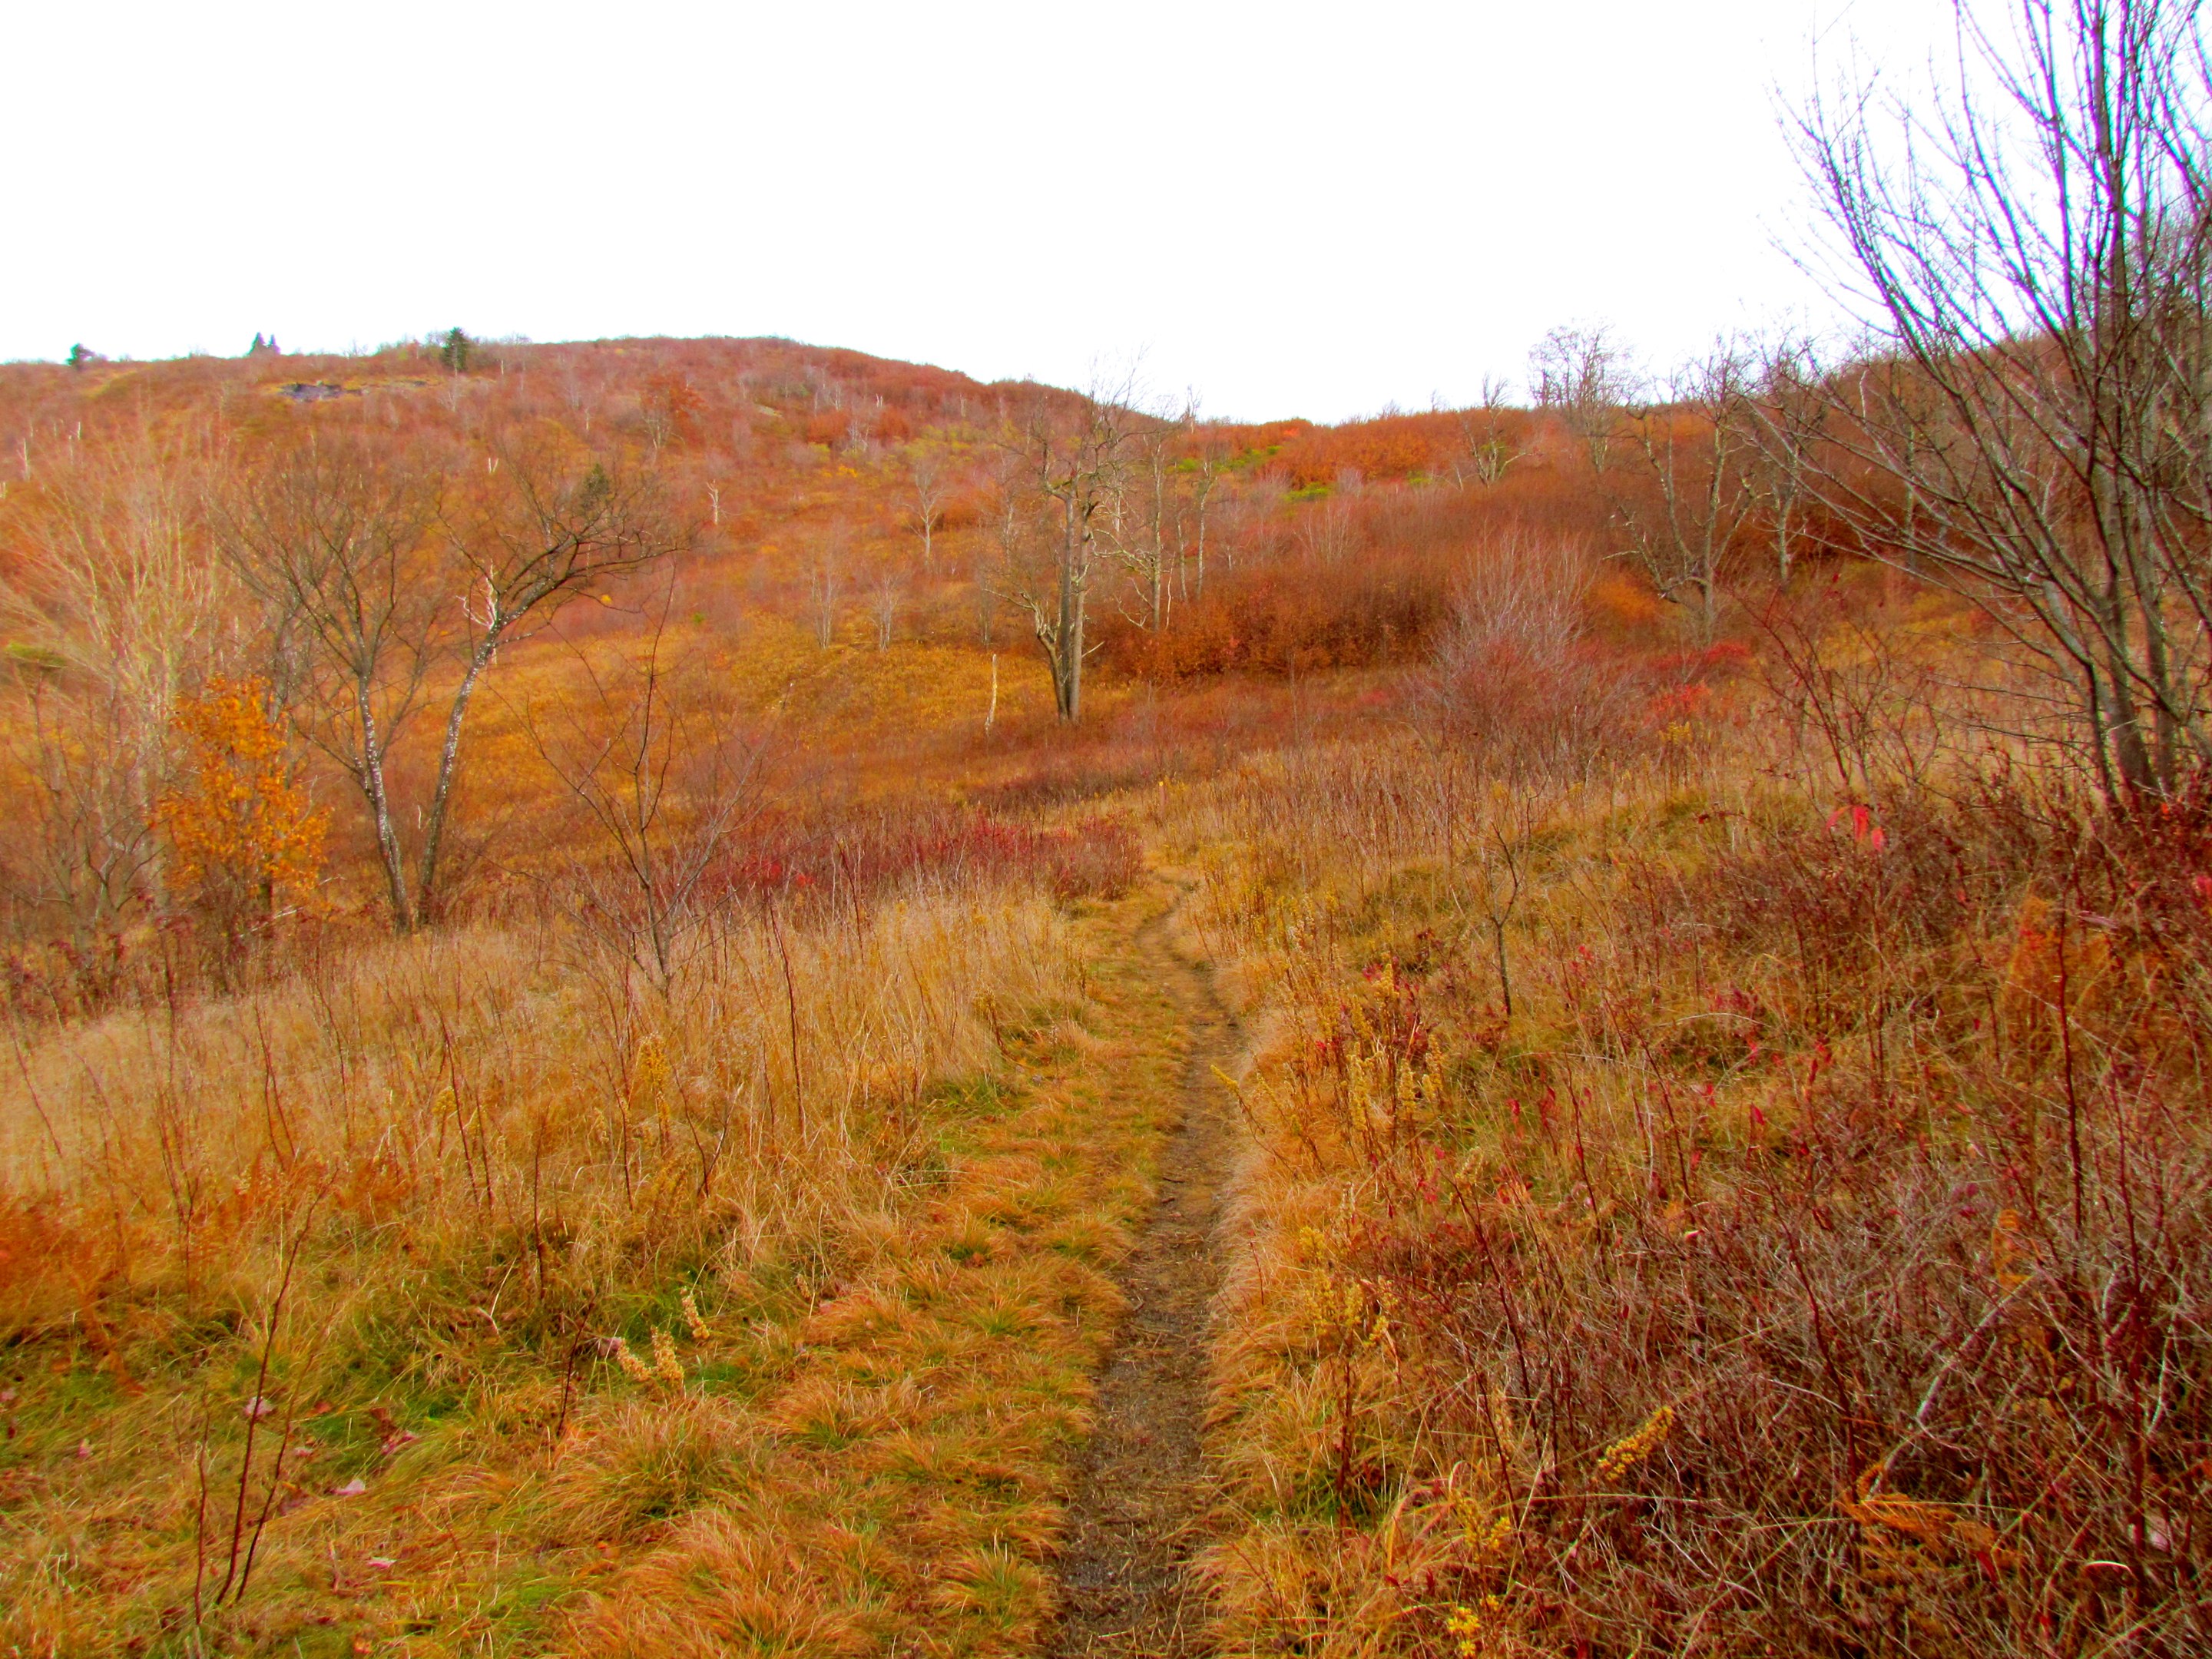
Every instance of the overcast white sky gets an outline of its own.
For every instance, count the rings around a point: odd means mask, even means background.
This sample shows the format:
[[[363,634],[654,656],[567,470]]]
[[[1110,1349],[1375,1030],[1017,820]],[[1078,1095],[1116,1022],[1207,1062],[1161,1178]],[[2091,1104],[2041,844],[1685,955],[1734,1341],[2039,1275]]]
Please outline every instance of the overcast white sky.
[[[1462,0],[1462,3],[536,3],[16,2],[7,23],[5,243],[0,243],[0,358],[59,357],[77,340],[112,356],[240,352],[257,330],[295,349],[360,347],[457,324],[481,336],[779,335],[1000,376],[1076,383],[1133,357],[1160,392],[1194,389],[1213,415],[1330,418],[1472,396],[1486,371],[1521,377],[1529,344],[1559,321],[1609,320],[1656,365],[1729,329],[1823,313],[1825,300],[1773,246],[1796,219],[1799,187],[1772,97],[1810,83],[1816,30],[1830,60],[1854,37],[1863,58],[1917,61],[1948,9],[1936,0]]]

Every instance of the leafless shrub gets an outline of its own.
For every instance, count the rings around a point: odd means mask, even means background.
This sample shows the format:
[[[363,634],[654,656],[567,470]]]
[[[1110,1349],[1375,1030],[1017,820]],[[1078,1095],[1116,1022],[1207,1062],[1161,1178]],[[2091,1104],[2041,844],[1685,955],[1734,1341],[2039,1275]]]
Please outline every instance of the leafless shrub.
[[[575,833],[563,839],[551,860],[556,900],[574,923],[617,967],[621,981],[640,971],[665,1000],[698,933],[730,900],[728,884],[720,872],[736,839],[759,811],[760,750],[708,685],[676,672],[668,658],[667,624],[677,587],[672,580],[651,604],[648,625],[637,647],[595,657],[572,651],[581,690],[522,711],[523,730],[568,801]]]
[[[1469,555],[1454,591],[1452,615],[1418,689],[1422,720],[1447,745],[1479,756],[1486,765],[1502,772],[1589,765],[1640,738],[1632,681],[1622,666],[1589,641],[1586,606],[1596,570],[1585,544],[1515,532],[1489,542]]]
[[[805,599],[817,646],[826,651],[835,643],[843,600],[846,559],[850,533],[839,525],[817,540],[810,550],[806,577]]]

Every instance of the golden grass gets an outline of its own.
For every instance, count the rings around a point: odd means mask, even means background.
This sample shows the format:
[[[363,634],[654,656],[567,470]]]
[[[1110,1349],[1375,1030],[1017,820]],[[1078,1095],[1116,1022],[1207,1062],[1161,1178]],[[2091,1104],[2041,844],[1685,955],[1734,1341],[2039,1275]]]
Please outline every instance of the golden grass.
[[[1147,1147],[1175,1094],[1154,994],[1103,961],[1077,993],[1073,968],[1109,951],[1130,907],[1070,927],[1022,892],[922,891],[871,913],[789,929],[790,999],[773,929],[729,927],[662,1004],[549,935],[484,927],[360,951],[237,1002],[134,1011],[28,1043],[1,1124],[9,1437],[0,1453],[0,1641],[25,1651],[1020,1651],[1045,1617],[1057,1499],[1115,1296],[1105,1271],[1146,1199]]]
[[[1010,1040],[1015,1077],[960,1117],[947,1179],[903,1224],[878,1231],[797,1332],[800,1348],[782,1385],[765,1399],[767,1463],[744,1500],[701,1507],[569,1615],[568,1639],[580,1650],[612,1652],[811,1651],[1010,1654],[1032,1650],[1051,1609],[1048,1553],[1090,1395],[1091,1371],[1120,1303],[1105,1270],[1128,1245],[1127,1229],[1149,1199],[1148,1162],[1175,1097],[1175,1044],[1159,1042],[1165,1006],[1127,963],[1103,958],[1083,1006]],[[1127,908],[1086,925],[1111,936],[1133,925]]]

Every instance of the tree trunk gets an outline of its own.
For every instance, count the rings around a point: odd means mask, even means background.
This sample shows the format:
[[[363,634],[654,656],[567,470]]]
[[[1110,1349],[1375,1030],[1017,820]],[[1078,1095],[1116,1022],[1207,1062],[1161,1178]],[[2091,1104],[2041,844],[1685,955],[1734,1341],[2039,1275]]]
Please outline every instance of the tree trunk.
[[[1062,723],[1074,723],[1080,719],[1081,678],[1084,655],[1085,585],[1079,564],[1083,532],[1079,509],[1073,491],[1064,507],[1063,544],[1058,574],[1058,621],[1054,667],[1056,711]]]
[[[386,874],[395,931],[404,933],[414,929],[415,917],[409,895],[404,861],[391,817],[377,724],[365,681],[356,683],[356,697],[362,744],[359,783],[370,811],[380,855]]]
[[[477,646],[456,694],[450,711],[420,860],[416,898],[416,921],[423,920],[434,901],[443,830],[446,822],[464,721],[475,686],[498,647],[501,627],[495,623]]]

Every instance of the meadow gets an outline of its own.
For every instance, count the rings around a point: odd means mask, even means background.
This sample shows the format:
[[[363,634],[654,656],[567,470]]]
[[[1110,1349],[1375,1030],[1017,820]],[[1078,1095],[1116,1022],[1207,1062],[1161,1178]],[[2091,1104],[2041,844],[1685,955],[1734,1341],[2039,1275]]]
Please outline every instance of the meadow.
[[[1224,678],[1220,659],[1176,673],[1109,672],[1074,733],[1054,718],[1051,674],[1012,624],[1012,549],[981,520],[1009,492],[985,410],[1040,394],[769,343],[482,348],[465,367],[434,342],[353,362],[271,359],[11,371],[9,790],[30,809],[9,854],[10,1101],[3,1129],[8,1644],[33,1652],[1030,1650],[1053,1626],[1053,1555],[1098,1363],[1124,1303],[1112,1273],[1143,1224],[1184,1038],[1128,943],[1165,904],[1128,805],[1297,729],[1348,718],[1423,638],[1370,620],[1375,577],[1278,623],[1255,673]],[[595,476],[635,510],[599,544],[615,551],[470,669],[513,586],[477,556],[517,521],[588,544]],[[1280,580],[1272,478],[1213,561],[1217,589],[1256,561]],[[932,465],[948,480],[926,533],[908,496]],[[1436,613],[1439,570],[1411,568],[1413,610]],[[901,608],[862,604],[889,569]],[[1194,551],[1173,591],[1205,599]],[[543,492],[499,496],[502,465]],[[442,799],[441,878],[424,873]]]
[[[2204,388],[2203,247],[2169,235],[2065,241],[2136,265],[2035,293],[2093,296],[2077,325],[1916,335],[1948,289],[1850,356],[1729,341],[1659,385],[1601,329],[1556,330],[1531,360],[1531,398],[1343,422],[1226,423],[1119,386],[1012,385],[777,340],[404,341],[359,356],[1,365],[0,842],[0,1645],[11,1654],[1738,1655],[2186,1655],[2212,1645],[2206,1032],[2212,1024]],[[1974,262],[1900,259],[1928,216],[1839,165],[1831,181],[1890,292]],[[2060,129],[2099,96],[2047,76]]]

